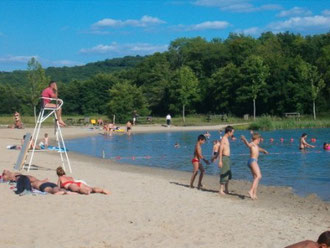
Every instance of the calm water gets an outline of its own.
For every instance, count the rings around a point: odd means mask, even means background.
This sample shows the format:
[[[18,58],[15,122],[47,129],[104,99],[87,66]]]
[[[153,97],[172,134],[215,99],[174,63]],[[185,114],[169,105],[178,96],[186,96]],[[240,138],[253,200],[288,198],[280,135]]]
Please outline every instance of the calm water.
[[[324,151],[322,148],[323,142],[330,142],[330,129],[308,129],[268,131],[260,132],[264,138],[264,142],[259,145],[265,149],[271,154],[267,155],[261,154],[259,158],[259,164],[263,173],[262,184],[271,185],[291,186],[298,194],[303,196],[311,193],[315,193],[325,200],[330,201],[330,151]],[[166,168],[178,170],[188,171],[192,170],[191,162],[193,150],[197,137],[201,132],[192,131],[190,132],[174,132],[143,134],[137,134],[130,136],[122,135],[118,135],[111,137],[101,135],[67,141],[67,146],[69,150],[93,156],[115,160],[120,163]],[[240,135],[244,135],[249,139],[250,135],[248,131],[236,131],[235,136],[237,137],[237,141],[231,141],[233,179],[238,179],[251,180],[252,178],[246,164],[249,157],[249,150],[239,139]],[[210,131],[211,137],[202,147],[205,158],[211,158],[212,148],[212,141],[219,138],[219,131]],[[310,149],[306,152],[302,152],[298,150],[298,144],[299,138],[304,131],[308,134],[308,142],[316,146],[314,149]],[[206,166],[206,173],[215,175],[219,173],[216,163]],[[311,143],[310,138],[316,137],[316,143]],[[180,145],[180,148],[175,148],[174,145],[177,141]],[[269,138],[273,138],[274,142],[270,144]],[[280,142],[280,138],[284,138],[284,142]],[[290,142],[291,137],[294,141]]]

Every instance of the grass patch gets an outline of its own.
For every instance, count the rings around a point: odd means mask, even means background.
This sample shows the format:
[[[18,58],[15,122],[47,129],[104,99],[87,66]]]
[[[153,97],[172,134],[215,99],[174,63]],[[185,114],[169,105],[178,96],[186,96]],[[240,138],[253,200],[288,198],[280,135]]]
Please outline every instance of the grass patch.
[[[268,116],[264,116],[258,118],[253,122],[249,125],[249,129],[256,130],[266,130],[285,129],[289,129],[312,128],[326,128],[330,127],[330,117],[322,117],[316,120],[314,120],[310,117],[305,117],[297,119],[295,118],[283,118]]]

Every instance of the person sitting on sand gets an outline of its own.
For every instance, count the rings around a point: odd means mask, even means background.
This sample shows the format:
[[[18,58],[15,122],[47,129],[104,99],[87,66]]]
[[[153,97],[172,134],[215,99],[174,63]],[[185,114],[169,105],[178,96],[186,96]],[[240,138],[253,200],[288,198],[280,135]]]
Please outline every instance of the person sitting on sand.
[[[98,126],[103,126],[104,124],[103,120],[100,118],[97,120]]]
[[[60,188],[57,184],[50,182],[46,179],[42,180],[33,180],[35,181],[31,182],[31,186],[35,189],[36,189],[42,192],[46,192],[51,194],[60,195],[66,194],[66,190]]]
[[[14,124],[13,128],[15,128],[22,129],[23,127],[23,123],[22,125],[20,114],[16,111],[14,114]]]
[[[248,161],[247,165],[251,171],[253,178],[253,182],[250,191],[248,192],[250,196],[253,200],[257,199],[257,190],[259,182],[260,181],[262,176],[261,173],[258,163],[259,151],[264,152],[262,153],[268,154],[268,152],[262,148],[258,146],[260,142],[261,137],[259,133],[254,132],[252,136],[252,141],[250,144],[247,140],[242,134],[241,138],[242,140],[245,144],[250,150],[250,158]]]
[[[307,134],[305,133],[303,133],[300,139],[300,143],[299,148],[301,150],[303,150],[307,148],[315,148],[315,146],[311,145],[306,142],[307,136]]]
[[[79,182],[75,181],[73,177],[66,176],[65,172],[62,167],[58,167],[56,170],[57,176],[58,176],[58,180],[57,185],[61,188],[82,194],[84,194],[88,195],[91,193],[100,193],[108,195],[110,194],[110,191],[100,188],[95,187],[91,187],[81,182]]]
[[[193,172],[190,183],[190,187],[193,188],[194,181],[198,173],[198,170],[200,170],[200,174],[198,184],[198,189],[202,188],[202,181],[205,170],[201,162],[200,163],[201,158],[206,164],[209,164],[209,161],[204,158],[202,154],[202,152],[201,145],[205,143],[206,139],[204,135],[203,136],[202,134],[198,136],[197,142],[195,146],[194,152],[194,156],[192,160],[193,168]]]
[[[303,241],[295,244],[290,245],[284,248],[329,248],[330,246],[330,231],[326,231],[321,234],[316,242],[308,240]]]

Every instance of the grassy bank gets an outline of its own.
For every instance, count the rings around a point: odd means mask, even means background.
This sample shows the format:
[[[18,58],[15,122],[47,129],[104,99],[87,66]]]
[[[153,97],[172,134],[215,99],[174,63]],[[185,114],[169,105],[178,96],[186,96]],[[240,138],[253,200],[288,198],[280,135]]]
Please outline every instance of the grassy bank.
[[[206,115],[188,115],[184,123],[182,117],[178,116],[172,118],[172,125],[179,126],[197,126],[220,125],[220,124],[225,125],[230,123],[241,124],[235,126],[235,129],[244,129],[263,130],[286,129],[309,128],[321,128],[330,127],[330,115],[326,115],[320,116],[315,122],[310,115],[299,119],[291,118],[284,118],[269,116],[258,117],[256,121],[246,120],[236,117],[228,117],[225,121],[218,117],[210,118]],[[63,119],[69,125],[88,125],[84,120],[86,116],[64,116]],[[166,123],[165,117],[153,117],[150,123],[145,118],[141,118],[137,124],[154,124],[161,125]],[[5,127],[14,123],[13,116],[7,116],[0,116],[0,126]],[[33,116],[22,116],[21,118],[25,127],[33,127],[35,124],[35,120]],[[89,120],[101,118],[104,120],[109,120],[108,116],[94,115],[89,115]],[[42,125],[49,126],[53,125],[53,118],[48,118]],[[124,123],[116,123],[120,126],[125,125]]]
[[[306,117],[298,119],[292,118],[283,118],[268,116],[263,116],[265,117],[260,117],[250,124],[248,128],[254,130],[267,130],[284,129],[288,129],[311,128],[325,128],[330,127],[330,116],[322,116],[317,119],[318,120],[313,120],[312,117]]]

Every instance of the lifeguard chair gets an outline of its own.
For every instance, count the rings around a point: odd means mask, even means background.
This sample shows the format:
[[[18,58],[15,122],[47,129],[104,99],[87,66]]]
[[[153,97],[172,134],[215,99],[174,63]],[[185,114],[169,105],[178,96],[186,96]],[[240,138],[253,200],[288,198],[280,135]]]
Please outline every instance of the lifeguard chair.
[[[41,97],[42,103],[42,107],[39,113],[34,130],[32,136],[33,145],[31,155],[29,160],[27,172],[28,171],[30,170],[34,155],[37,141],[40,131],[42,123],[48,118],[53,115],[54,115],[55,125],[55,133],[56,139],[58,146],[58,151],[60,154],[63,169],[66,170],[65,161],[69,169],[70,173],[72,173],[71,165],[69,159],[61,130],[61,128],[59,124],[57,115],[56,111],[60,109],[61,108],[63,104],[63,100],[59,99],[45,97]],[[57,107],[53,108],[44,106],[44,100],[48,100],[57,102],[56,103]],[[63,153],[65,154],[65,158],[64,159]],[[23,167],[24,168],[25,166],[25,162]]]

